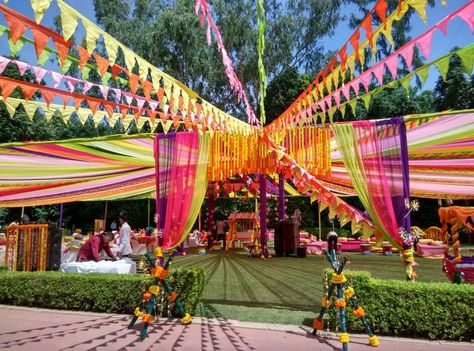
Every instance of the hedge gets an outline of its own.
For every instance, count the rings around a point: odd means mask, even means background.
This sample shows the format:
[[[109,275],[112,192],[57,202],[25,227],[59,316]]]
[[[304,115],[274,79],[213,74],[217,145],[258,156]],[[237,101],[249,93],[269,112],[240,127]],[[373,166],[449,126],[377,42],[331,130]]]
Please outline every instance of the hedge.
[[[413,283],[396,280],[385,280],[375,279],[367,272],[345,272],[346,276],[350,277],[360,303],[366,311],[368,321],[376,334],[420,338],[462,341],[474,341],[474,285],[464,284],[460,285],[448,283]],[[365,332],[362,323],[347,309],[348,324],[349,332]],[[329,312],[333,328],[336,314],[333,304]],[[332,275],[332,271],[327,270],[328,275]]]
[[[110,313],[132,313],[134,309],[141,300],[142,294],[146,286],[150,285],[152,279],[139,275],[93,274],[84,274],[53,272],[1,272],[0,277],[0,304],[16,305],[43,308],[75,310]],[[171,270],[169,275],[186,312],[193,314],[198,303],[204,287],[204,272],[200,269],[179,269]]]

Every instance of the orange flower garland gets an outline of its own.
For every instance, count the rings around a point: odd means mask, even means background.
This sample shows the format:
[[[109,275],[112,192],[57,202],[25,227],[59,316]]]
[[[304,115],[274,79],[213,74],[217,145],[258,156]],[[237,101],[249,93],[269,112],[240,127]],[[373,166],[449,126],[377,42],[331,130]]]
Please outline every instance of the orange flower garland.
[[[170,303],[174,302],[176,300],[177,296],[176,292],[173,291],[170,295],[169,294],[168,300]]]
[[[335,302],[336,309],[337,308],[346,308],[346,303],[345,299],[337,299]]]
[[[316,318],[313,321],[313,329],[318,330],[322,330],[324,327],[324,321],[322,319]]]
[[[353,313],[356,318],[360,319],[365,316],[365,310],[360,306],[358,306],[358,308],[353,310]]]

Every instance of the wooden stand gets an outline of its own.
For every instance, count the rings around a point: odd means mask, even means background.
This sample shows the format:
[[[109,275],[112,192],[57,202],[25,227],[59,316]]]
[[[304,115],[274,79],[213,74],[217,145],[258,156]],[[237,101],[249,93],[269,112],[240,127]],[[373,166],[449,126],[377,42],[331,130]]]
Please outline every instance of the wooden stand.
[[[181,317],[181,321],[183,325],[191,324],[192,318],[189,313],[185,313],[184,309],[180,301],[170,285],[165,279],[168,273],[168,268],[176,251],[173,251],[163,266],[157,265],[156,263],[148,253],[145,254],[151,268],[151,273],[154,277],[153,282],[147,289],[143,295],[143,299],[140,304],[135,310],[132,319],[129,324],[128,329],[132,329],[140,316],[144,323],[140,334],[141,340],[144,340],[147,335],[148,326],[150,325],[154,317],[157,318],[164,309],[165,293],[168,297],[167,298],[168,303],[167,305],[168,317],[170,320],[173,309]],[[156,249],[161,253],[161,248]]]
[[[351,303],[353,313],[364,325],[365,330],[369,337],[369,345],[375,347],[379,345],[379,341],[372,331],[365,317],[365,310],[359,305],[358,300],[353,287],[349,285],[344,274],[345,265],[347,261],[347,257],[343,258],[342,262],[338,262],[334,247],[337,247],[337,238],[331,238],[327,241],[334,241],[333,243],[328,242],[328,250],[323,251],[334,272],[331,279],[326,296],[322,299],[322,306],[318,317],[313,322],[313,329],[312,334],[316,335],[317,330],[321,330],[325,327],[323,317],[331,304],[331,300],[334,294],[335,300],[335,305],[338,310],[340,321],[340,326],[341,332],[339,335],[339,339],[342,344],[342,351],[348,351],[349,337],[347,331],[345,311],[347,304],[346,299]]]

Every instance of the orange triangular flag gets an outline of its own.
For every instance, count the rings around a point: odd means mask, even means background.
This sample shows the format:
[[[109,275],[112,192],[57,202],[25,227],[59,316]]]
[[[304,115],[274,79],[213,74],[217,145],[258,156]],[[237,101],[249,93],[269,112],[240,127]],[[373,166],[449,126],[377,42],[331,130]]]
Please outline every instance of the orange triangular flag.
[[[132,94],[135,95],[138,89],[139,85],[139,77],[136,75],[132,73],[130,73],[129,76],[129,81],[130,89]]]
[[[111,68],[112,77],[115,79],[120,72],[121,70],[119,66],[115,65],[114,64]]]
[[[99,69],[99,73],[102,78],[105,73],[106,73],[109,66],[110,66],[110,62],[106,59],[98,55],[94,54],[93,53],[94,59],[95,57],[96,64]]]
[[[143,89],[145,98],[148,100],[152,99],[151,98],[151,94],[153,87],[152,83],[147,80],[145,80],[142,84]]]
[[[107,112],[110,118],[113,116],[114,110],[114,104],[111,102],[106,102],[106,103],[104,102],[103,104],[105,109]]]
[[[93,113],[94,114],[95,114],[100,104],[100,101],[92,100],[86,100],[89,106],[89,107]]]
[[[80,46],[78,46],[79,55],[80,59],[79,62],[79,66],[82,70],[86,65],[91,56],[89,52],[84,48]]]
[[[57,94],[55,92],[47,90],[41,90],[42,95],[48,107],[50,105],[51,101],[55,98]]]
[[[366,30],[366,36],[369,41],[369,43],[372,49],[374,47],[373,38],[372,40],[373,35],[372,30],[372,16],[370,12],[359,25]]]
[[[120,109],[122,116],[122,118],[125,118],[128,113],[128,106],[124,105],[120,105]]]
[[[157,93],[158,100],[160,104],[160,108],[163,108],[164,91],[165,90],[161,87],[160,87]]]
[[[9,37],[12,41],[15,45],[17,41],[26,31],[26,25],[23,21],[19,20],[13,16],[4,12],[3,12],[5,19],[8,24],[10,29]]]
[[[76,110],[78,110],[83,100],[82,98],[74,98],[74,105]]]
[[[166,123],[167,119],[167,117],[164,112],[158,112],[159,115],[162,122],[165,123]]]
[[[67,56],[69,49],[69,44],[64,42],[61,38],[60,38],[53,37],[53,42],[57,49],[60,60],[60,63],[61,67],[62,67]]]
[[[49,36],[42,31],[36,28],[30,28],[31,31],[33,35],[35,49],[37,57],[38,59],[47,45],[49,38]]]
[[[355,56],[357,61],[360,61],[359,54],[359,43],[358,41],[360,37],[360,32],[359,28],[357,28],[353,35],[350,37],[349,41],[350,43],[353,47],[355,52]]]
[[[14,83],[9,81],[0,80],[0,86],[2,90],[2,95],[5,100],[9,97],[15,88],[16,88],[17,84]]]
[[[347,54],[346,49],[347,51],[347,44],[343,44],[345,45],[339,50],[339,56],[341,60],[340,62],[341,68],[341,72],[344,73],[346,69]]]
[[[374,11],[379,18],[380,18],[381,22],[385,25],[386,21],[386,13],[388,6],[386,2],[386,0],[379,0],[375,6],[374,9]],[[386,28],[386,26],[383,27]]]
[[[148,116],[149,116],[151,123],[150,128],[153,124],[154,126],[155,120],[155,114],[151,109],[147,109],[146,111]]]
[[[22,85],[21,88],[23,92],[24,99],[26,100],[30,100],[30,99],[38,89],[37,87],[33,87],[28,85]]]
[[[61,97],[63,101],[63,105],[66,106],[70,100],[71,98],[72,97],[64,94],[61,94]]]

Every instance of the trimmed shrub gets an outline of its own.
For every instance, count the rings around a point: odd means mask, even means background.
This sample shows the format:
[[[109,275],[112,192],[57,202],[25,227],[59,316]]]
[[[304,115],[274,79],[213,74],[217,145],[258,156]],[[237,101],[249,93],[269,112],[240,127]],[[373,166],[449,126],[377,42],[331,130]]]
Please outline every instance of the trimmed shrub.
[[[0,303],[4,304],[42,308],[75,310],[111,313],[131,313],[141,300],[145,288],[150,285],[152,279],[137,275],[93,274],[79,274],[55,272],[1,272],[0,277]],[[193,314],[197,305],[204,286],[204,272],[200,269],[177,269],[170,272],[169,278],[176,290],[177,294],[184,306],[185,311]]]
[[[376,334],[420,338],[463,341],[470,341],[474,339],[474,285],[464,284],[460,285],[448,283],[413,283],[396,280],[385,280],[375,279],[367,272],[353,272],[347,271],[345,275],[351,279],[361,306],[366,310],[366,318]],[[363,324],[354,317],[350,307],[346,311],[349,332],[364,332]],[[334,324],[336,312],[333,304],[329,311],[332,323]],[[332,276],[332,270],[327,270],[328,276]]]

